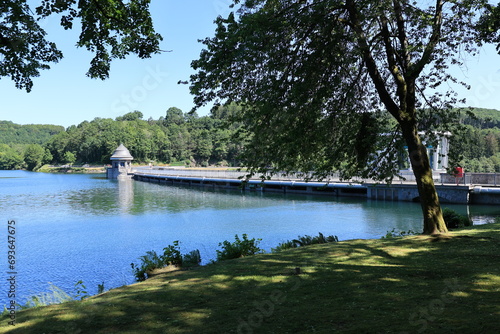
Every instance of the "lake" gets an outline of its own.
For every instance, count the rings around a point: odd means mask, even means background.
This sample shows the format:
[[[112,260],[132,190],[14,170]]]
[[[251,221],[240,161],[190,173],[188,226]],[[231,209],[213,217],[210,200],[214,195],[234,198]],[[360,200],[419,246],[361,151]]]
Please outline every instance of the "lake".
[[[151,249],[161,253],[164,247],[176,240],[180,241],[182,254],[198,248],[204,264],[215,258],[219,243],[225,240],[234,241],[234,236],[246,233],[251,238],[261,238],[261,247],[268,251],[281,242],[295,238],[300,235],[336,235],[341,240],[361,238],[379,238],[392,229],[420,231],[422,227],[420,205],[416,203],[371,201],[355,198],[338,198],[334,197],[217,190],[193,187],[161,185],[129,180],[121,181],[104,179],[104,175],[75,174],[71,175],[37,173],[22,171],[0,171],[0,255],[2,272],[0,304],[7,304],[8,250],[7,236],[9,219],[15,221],[17,289],[17,302],[24,304],[29,296],[49,290],[49,282],[71,294],[76,282],[82,280],[91,295],[97,293],[97,285],[103,283],[106,290],[135,282],[130,264]],[[449,207],[463,214],[469,213],[476,224],[487,222],[500,214],[500,208],[492,206],[477,206],[453,205]]]

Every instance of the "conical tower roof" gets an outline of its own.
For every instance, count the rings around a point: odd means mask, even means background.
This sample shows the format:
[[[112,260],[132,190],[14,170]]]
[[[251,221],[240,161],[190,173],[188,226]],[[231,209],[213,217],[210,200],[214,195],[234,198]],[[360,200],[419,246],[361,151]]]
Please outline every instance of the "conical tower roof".
[[[116,150],[115,150],[110,159],[113,160],[133,160],[133,158],[130,153],[128,149],[122,144],[120,144]]]

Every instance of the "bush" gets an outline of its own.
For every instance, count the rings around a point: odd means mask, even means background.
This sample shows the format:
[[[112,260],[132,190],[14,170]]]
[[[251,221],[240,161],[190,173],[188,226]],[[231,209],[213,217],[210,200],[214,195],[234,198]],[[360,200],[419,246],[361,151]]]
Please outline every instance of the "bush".
[[[254,255],[258,253],[262,253],[265,251],[258,247],[259,242],[260,244],[261,239],[248,239],[247,234],[243,234],[241,239],[235,234],[235,242],[231,243],[227,240],[219,244],[219,246],[222,246],[222,250],[216,250],[217,254],[217,261],[221,261],[225,260],[238,258],[246,256]]]
[[[458,213],[450,209],[444,207],[443,212],[443,217],[446,225],[448,229],[459,228],[467,226],[472,226],[472,222],[467,216],[458,214]]]
[[[298,246],[294,241],[286,240],[288,241],[278,244],[279,245],[275,248],[271,248],[272,252],[278,252],[284,250],[293,248],[297,248]]]
[[[338,237],[331,235],[326,237],[319,231],[319,235],[313,237],[308,235],[302,236],[298,236],[298,238],[291,241],[289,240],[283,243],[280,243],[277,247],[272,249],[273,252],[276,252],[292,248],[302,247],[303,246],[315,244],[320,244],[334,242],[338,242]]]
[[[63,303],[69,301],[74,300],[74,298],[60,288],[50,283],[49,288],[50,292],[45,292],[35,295],[30,296],[27,301],[25,305],[18,305],[20,309],[25,309]]]
[[[201,258],[199,250],[195,250],[183,255],[182,260],[182,265],[185,266],[196,266],[200,265],[201,261]]]
[[[161,257],[158,256],[156,252],[152,250],[145,253],[147,254],[140,257],[141,263],[139,266],[134,263],[131,263],[131,266],[134,272],[134,275],[137,281],[142,281],[146,280],[151,272],[155,269],[163,267],[164,263]]]
[[[163,266],[167,265],[182,266],[182,256],[180,250],[179,241],[175,241],[174,240],[173,245],[170,245],[164,248],[164,253],[161,259]]]
[[[16,304],[16,307],[21,310],[26,309],[64,303],[70,301],[87,299],[90,296],[82,280],[79,280],[74,286],[72,296],[60,288],[56,286],[49,282],[49,292],[44,292],[34,295],[29,296],[25,304],[24,305]],[[4,306],[4,309],[1,315],[8,315],[10,311]],[[102,283],[102,287],[104,290],[104,283]]]
[[[179,241],[174,241],[173,245],[169,245],[163,249],[164,251],[163,255],[159,256],[155,251],[149,251],[144,255],[139,258],[141,261],[140,265],[131,262],[131,266],[137,281],[144,281],[150,276],[153,270],[170,265],[179,267],[183,265],[187,265],[191,266],[198,265],[201,261],[199,250],[195,250],[183,256],[180,251]]]
[[[381,240],[382,239],[390,239],[394,238],[407,236],[411,235],[415,235],[419,234],[419,233],[412,230],[405,231],[401,231],[397,232],[394,227],[391,231],[387,231],[385,236],[382,236]]]

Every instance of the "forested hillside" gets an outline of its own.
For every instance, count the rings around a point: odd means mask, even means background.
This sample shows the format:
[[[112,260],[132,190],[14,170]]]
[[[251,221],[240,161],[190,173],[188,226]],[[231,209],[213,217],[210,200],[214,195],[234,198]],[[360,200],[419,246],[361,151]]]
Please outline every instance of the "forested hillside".
[[[21,125],[8,121],[0,121],[0,144],[45,144],[50,138],[52,136],[65,130],[64,127],[56,125],[41,125],[35,124]]]
[[[0,121],[0,169],[16,169],[20,168],[35,169],[46,163],[55,164],[108,164],[110,156],[120,143],[124,143],[138,163],[174,163],[201,166],[213,165],[234,166],[239,165],[238,156],[244,148],[244,137],[241,125],[230,121],[240,112],[240,107],[233,105],[226,107],[220,107],[212,115],[200,117],[195,114],[186,113],[174,107],[168,109],[164,117],[144,120],[141,111],[131,112],[115,119],[97,118],[66,128],[53,125],[19,125],[6,121]],[[464,135],[453,135],[451,139],[452,147],[462,155],[461,163],[467,172],[500,172],[500,111],[489,109],[474,109],[476,118],[465,117],[459,121],[467,126]]]
[[[89,122],[85,121],[76,126],[71,126],[67,130],[52,137],[45,146],[51,153],[53,163],[65,163],[64,152],[70,152],[74,154],[77,162],[86,163],[109,163],[109,158],[119,143],[123,143],[129,150],[136,161],[163,163],[182,162],[204,166],[211,164],[219,164],[226,165],[236,163],[236,156],[242,145],[229,139],[237,129],[237,125],[229,126],[222,126],[224,119],[216,116],[207,116],[199,117],[195,114],[184,114],[180,109],[173,107],[167,110],[166,116],[156,120],[152,119],[144,120],[141,112],[137,111],[118,117],[114,120],[97,118]],[[218,115],[226,115],[237,110],[237,107],[228,107]]]
[[[0,121],[0,169],[19,169],[32,165],[32,154],[35,150],[45,158],[45,150],[41,147],[49,141],[51,137],[65,131],[64,127],[55,125],[41,125],[35,124],[23,125],[15,124],[9,121]]]
[[[467,172],[500,172],[500,110],[475,108],[473,111],[475,118],[467,117],[460,121],[467,126],[465,133],[458,136],[453,136],[451,142],[452,148],[460,153],[462,157],[461,164]]]
[[[65,130],[61,127],[54,126],[53,132],[44,138],[35,131],[25,130],[40,140],[33,141],[25,134],[14,140],[10,137],[15,135],[12,130],[2,133],[0,151],[0,169],[12,169],[24,167],[34,170],[46,163],[57,164],[108,164],[111,154],[121,142],[129,149],[136,162],[175,163],[203,166],[212,165],[237,165],[237,156],[243,146],[242,142],[234,139],[234,135],[239,128],[239,124],[227,124],[226,120],[239,111],[239,106],[219,107],[213,115],[200,117],[195,114],[186,114],[174,107],[168,109],[165,116],[156,120],[152,119],[144,120],[141,111],[131,112],[115,119],[99,118],[71,126]]]
[[[477,128],[483,129],[494,128],[500,128],[500,111],[495,109],[474,108],[473,111],[475,118],[471,117],[464,117],[462,121],[464,124],[471,125]]]

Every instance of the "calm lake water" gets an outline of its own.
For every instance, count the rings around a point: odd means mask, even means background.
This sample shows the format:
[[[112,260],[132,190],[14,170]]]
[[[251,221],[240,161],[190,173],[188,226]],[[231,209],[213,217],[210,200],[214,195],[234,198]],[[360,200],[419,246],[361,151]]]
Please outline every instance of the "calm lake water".
[[[337,235],[340,240],[360,238],[379,238],[394,229],[421,231],[421,213],[419,204],[414,203],[371,201],[359,199],[254,192],[228,191],[161,185],[132,181],[107,180],[101,175],[63,175],[14,171],[0,171],[0,266],[2,274],[0,290],[0,305],[7,304],[7,285],[8,259],[7,226],[9,219],[16,222],[16,244],[17,302],[24,304],[28,296],[49,290],[49,282],[71,294],[74,284],[82,279],[90,294],[96,294],[98,284],[104,283],[106,290],[135,282],[130,265],[148,250],[160,251],[175,240],[180,240],[183,253],[199,248],[204,264],[215,257],[219,242],[226,240],[233,241],[235,235],[248,234],[250,238],[262,238],[260,246],[268,251],[279,243],[303,235],[317,235],[319,231],[326,235]],[[500,216],[500,208],[492,206],[450,206],[453,210],[471,214],[476,224],[486,222],[493,217]]]

